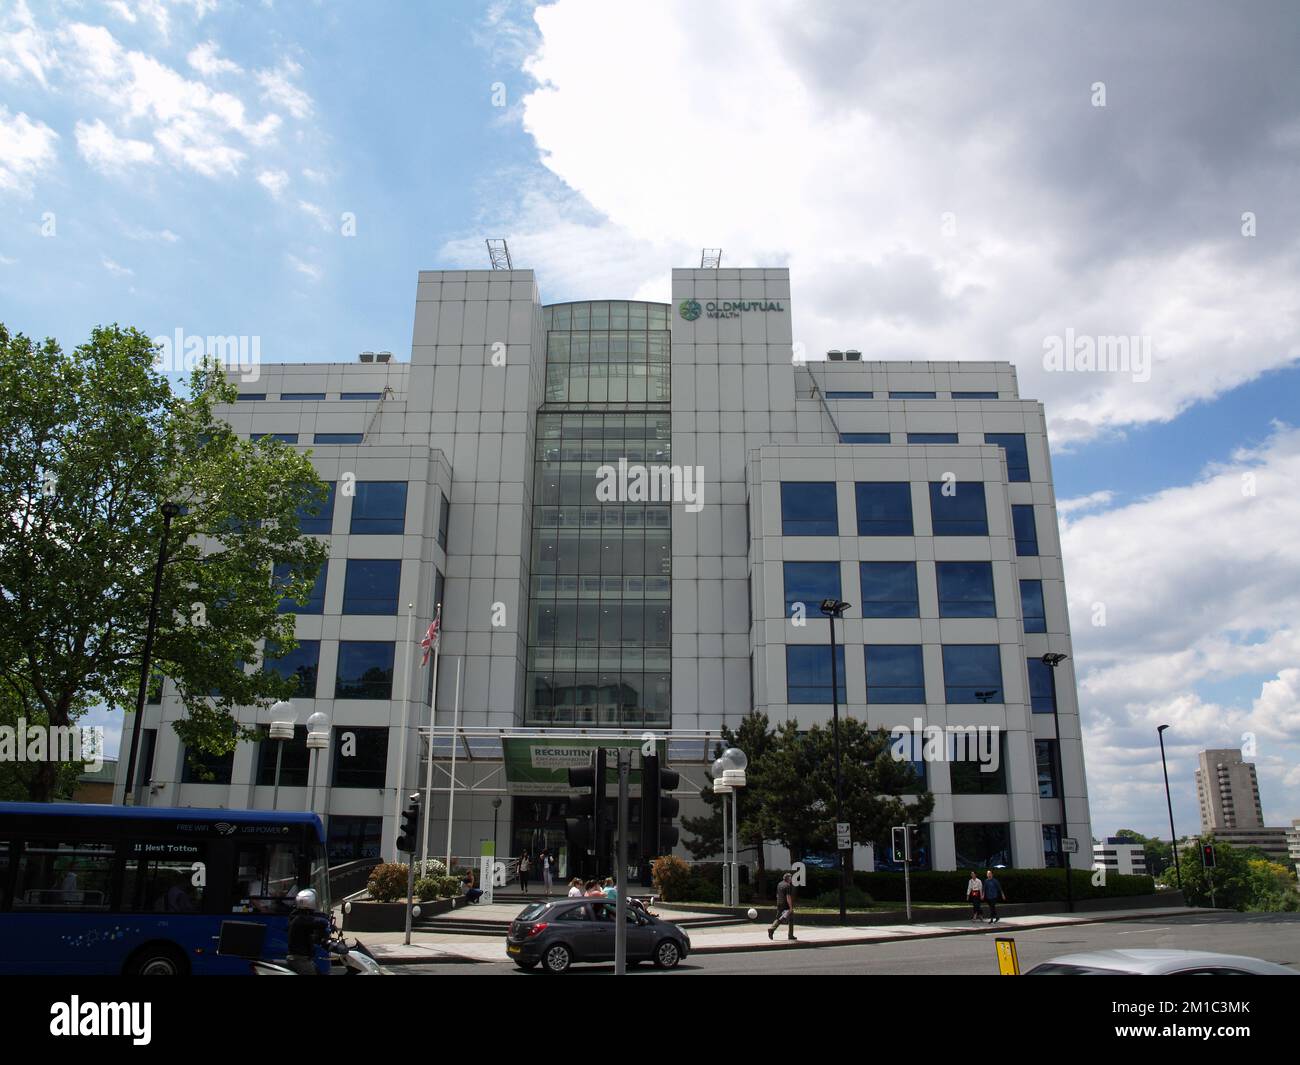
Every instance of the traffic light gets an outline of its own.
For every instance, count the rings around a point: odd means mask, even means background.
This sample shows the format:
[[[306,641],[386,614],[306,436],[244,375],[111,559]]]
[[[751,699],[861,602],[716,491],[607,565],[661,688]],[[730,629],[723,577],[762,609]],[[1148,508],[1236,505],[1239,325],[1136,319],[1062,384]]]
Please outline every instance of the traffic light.
[[[608,835],[605,806],[606,776],[606,751],[599,747],[593,754],[589,766],[568,769],[568,786],[583,792],[569,801],[569,816],[565,820],[566,839],[571,859],[581,866],[583,875],[593,875],[600,872],[599,866],[608,859]],[[592,851],[596,856],[595,869],[586,856]]]
[[[1203,866],[1206,870],[1213,870],[1216,866],[1215,845],[1212,843],[1203,843],[1201,846],[1201,854]]]
[[[680,811],[680,802],[669,793],[680,785],[680,774],[675,771],[661,768],[657,754],[642,757],[642,796],[640,853],[643,862],[647,863],[669,852],[679,842],[679,832],[672,822]]]
[[[901,864],[908,860],[909,856],[907,849],[907,829],[903,826],[896,826],[891,829],[891,840],[892,862]]]
[[[396,846],[399,851],[414,854],[418,849],[417,841],[419,834],[420,812],[420,805],[418,800],[413,798],[402,812],[400,826]]]

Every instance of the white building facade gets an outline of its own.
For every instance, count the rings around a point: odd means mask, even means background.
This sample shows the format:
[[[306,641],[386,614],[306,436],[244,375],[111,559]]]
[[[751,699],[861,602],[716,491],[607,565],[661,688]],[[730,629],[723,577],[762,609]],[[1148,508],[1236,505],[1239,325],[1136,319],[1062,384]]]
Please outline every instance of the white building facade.
[[[421,272],[410,361],[264,365],[224,414],[238,433],[270,433],[306,450],[332,492],[326,508],[303,526],[330,544],[330,562],[309,605],[293,604],[300,647],[273,667],[299,676],[298,725],[316,710],[330,715],[333,737],[309,786],[304,738],[285,743],[276,800],[273,742],[241,744],[232,758],[196,773],[168,723],[183,712],[169,683],[146,714],[141,802],[162,805],[316,809],[327,822],[332,861],[392,854],[400,794],[425,782],[430,675],[406,641],[409,604],[416,641],[443,603],[434,749],[433,854],[446,846],[452,715],[460,724],[452,853],[476,856],[485,840],[511,855],[544,845],[562,855],[567,789],[549,772],[537,746],[607,729],[666,738],[688,813],[720,726],[735,727],[751,709],[805,725],[831,721],[830,634],[821,599],[849,603],[836,627],[839,712],[885,728],[981,729],[997,755],[980,770],[942,758],[917,764],[936,800],[922,863],[935,868],[1058,865],[1062,838],[1092,839],[1072,660],[1049,669],[1042,655],[1072,653],[1043,406],[1018,395],[1014,366],[1000,362],[864,362],[853,352],[809,359],[795,344],[787,270],[673,270],[671,305],[614,300],[544,305],[531,270]],[[269,713],[247,708],[246,723],[267,725]]]

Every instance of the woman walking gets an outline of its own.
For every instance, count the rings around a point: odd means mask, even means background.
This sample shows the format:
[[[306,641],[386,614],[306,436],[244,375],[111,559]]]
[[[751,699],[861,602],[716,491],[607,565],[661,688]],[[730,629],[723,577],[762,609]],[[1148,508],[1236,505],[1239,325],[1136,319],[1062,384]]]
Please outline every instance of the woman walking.
[[[983,921],[982,911],[983,885],[973,870],[971,871],[966,890],[967,897],[972,906],[972,920]]]
[[[521,893],[527,894],[528,889],[528,879],[531,866],[529,851],[526,848],[521,854],[518,863],[518,873]]]
[[[553,884],[552,861],[549,851],[544,848],[539,855],[539,862],[541,866],[541,876],[545,891],[545,895],[549,898],[551,894]]]

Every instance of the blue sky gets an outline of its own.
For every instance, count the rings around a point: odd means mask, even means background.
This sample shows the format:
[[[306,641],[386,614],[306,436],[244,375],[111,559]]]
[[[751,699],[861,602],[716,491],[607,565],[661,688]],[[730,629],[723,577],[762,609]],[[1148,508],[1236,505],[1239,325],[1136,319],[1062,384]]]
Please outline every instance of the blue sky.
[[[1191,774],[1196,750],[1256,739],[1265,813],[1274,825],[1300,816],[1300,505],[1293,487],[1300,470],[1300,230],[1300,79],[1291,49],[1300,16],[1286,3],[1259,4],[1248,21],[1208,4],[1095,5],[1076,13],[1011,2],[977,14],[961,4],[666,3],[653,9],[613,3],[236,3],[231,0],[13,0],[0,14],[0,315],[9,327],[75,345],[96,322],[131,322],[150,334],[256,335],[266,360],[351,360],[360,349],[407,353],[417,269],[486,265],[483,237],[507,236],[517,265],[535,267],[546,301],[596,297],[667,298],[669,268],[694,263],[703,245],[724,247],[724,265],[789,265],[797,339],[809,352],[855,345],[874,358],[1007,358],[1018,364],[1022,391],[1048,405],[1096,835],[1124,826],[1164,832],[1154,725],[1169,721],[1178,821],[1195,827]],[[1045,339],[1066,333],[1149,337],[1156,358],[1149,381],[1122,373],[1050,373],[1042,363]]]

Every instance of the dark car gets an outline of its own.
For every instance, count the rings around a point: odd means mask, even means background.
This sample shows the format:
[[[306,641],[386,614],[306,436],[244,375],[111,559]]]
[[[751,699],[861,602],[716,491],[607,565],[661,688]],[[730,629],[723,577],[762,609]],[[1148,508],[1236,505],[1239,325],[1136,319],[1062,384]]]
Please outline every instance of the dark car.
[[[512,922],[507,937],[507,955],[522,969],[532,969],[541,964],[545,972],[565,972],[573,962],[609,961],[615,959],[616,903],[587,897],[529,904]],[[629,906],[627,914],[627,961],[631,964],[649,960],[662,969],[673,969],[690,951],[689,936],[678,927]]]

